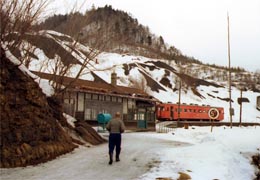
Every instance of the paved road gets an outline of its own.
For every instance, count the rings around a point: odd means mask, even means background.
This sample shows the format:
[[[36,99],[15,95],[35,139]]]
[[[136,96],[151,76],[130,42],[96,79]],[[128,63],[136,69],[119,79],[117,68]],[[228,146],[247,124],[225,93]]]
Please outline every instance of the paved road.
[[[138,179],[152,167],[159,165],[160,159],[158,154],[161,148],[173,148],[182,145],[180,142],[169,141],[152,137],[156,133],[147,132],[145,133],[123,133],[121,160],[120,162],[114,162],[112,166],[108,165],[108,144],[106,143],[100,145],[87,148],[88,147],[81,147],[68,154],[62,156],[47,163],[41,164],[36,166],[32,166],[24,168],[6,169],[1,169],[0,179],[3,180],[60,180],[105,180],[109,179],[114,180],[123,180]],[[104,134],[105,137],[108,134]]]

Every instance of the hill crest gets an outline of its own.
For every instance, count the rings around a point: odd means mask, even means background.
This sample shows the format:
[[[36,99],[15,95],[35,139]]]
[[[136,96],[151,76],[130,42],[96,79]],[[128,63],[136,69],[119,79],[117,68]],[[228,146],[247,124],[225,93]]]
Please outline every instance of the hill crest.
[[[150,32],[149,27],[141,25],[137,19],[132,17],[130,14],[120,10],[116,10],[109,6],[104,6],[106,7],[89,10],[84,15],[78,12],[62,15],[55,15],[50,17],[40,24],[38,28],[43,29],[48,29],[67,34],[76,39],[83,44],[103,51],[115,53],[128,53],[153,58],[161,58],[171,60],[186,62],[192,62],[201,63],[200,61],[194,58],[183,55],[179,49],[172,45],[167,44],[164,40],[162,36],[158,36]]]

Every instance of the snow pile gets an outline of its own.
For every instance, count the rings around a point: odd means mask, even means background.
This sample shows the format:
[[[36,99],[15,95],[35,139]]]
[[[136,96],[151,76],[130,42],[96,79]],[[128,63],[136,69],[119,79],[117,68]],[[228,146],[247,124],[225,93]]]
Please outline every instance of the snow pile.
[[[69,124],[73,127],[75,128],[75,124],[76,120],[75,118],[65,113],[63,113],[63,115],[66,119]]]
[[[251,163],[251,157],[253,154],[260,153],[260,127],[250,127],[232,128],[232,129],[224,127],[213,128],[213,132],[210,132],[210,127],[196,127],[193,129],[188,130],[182,129],[177,129],[173,132],[162,136],[161,138],[167,140],[183,142],[189,143],[186,146],[178,148],[173,146],[170,148],[164,148],[159,152],[161,159],[161,164],[157,167],[152,168],[151,171],[142,176],[142,180],[154,179],[157,177],[170,177],[176,180],[179,176],[179,172],[183,172],[189,174],[193,180],[206,180],[210,179],[233,180],[252,180],[255,176],[255,170]],[[158,137],[158,135],[154,135],[154,137]]]

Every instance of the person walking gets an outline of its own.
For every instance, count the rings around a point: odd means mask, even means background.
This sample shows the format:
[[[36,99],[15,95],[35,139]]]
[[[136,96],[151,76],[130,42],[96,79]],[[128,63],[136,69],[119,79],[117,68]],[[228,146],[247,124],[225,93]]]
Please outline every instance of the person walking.
[[[109,132],[109,164],[110,166],[113,162],[113,152],[116,147],[116,162],[120,161],[119,157],[121,150],[121,132],[122,134],[125,130],[125,126],[124,123],[120,117],[120,113],[118,112],[116,112],[115,116],[116,117],[111,120],[110,120],[106,126],[106,128]]]

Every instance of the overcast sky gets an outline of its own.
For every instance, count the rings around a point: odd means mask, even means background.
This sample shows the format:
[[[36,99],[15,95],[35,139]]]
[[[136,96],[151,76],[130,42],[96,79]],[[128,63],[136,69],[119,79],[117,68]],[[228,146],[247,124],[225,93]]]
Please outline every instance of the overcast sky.
[[[152,33],[157,35],[161,35],[168,44],[173,45],[187,55],[195,57],[204,63],[207,63],[228,66],[227,19],[227,11],[229,14],[230,24],[231,62],[231,66],[239,66],[254,72],[260,69],[260,0],[53,0],[50,5],[52,12],[56,14],[70,12],[72,7],[80,8],[83,12],[88,9],[93,5],[97,8],[107,5],[112,5],[113,8],[125,11],[132,15],[132,17],[138,19],[139,23],[149,27]]]

